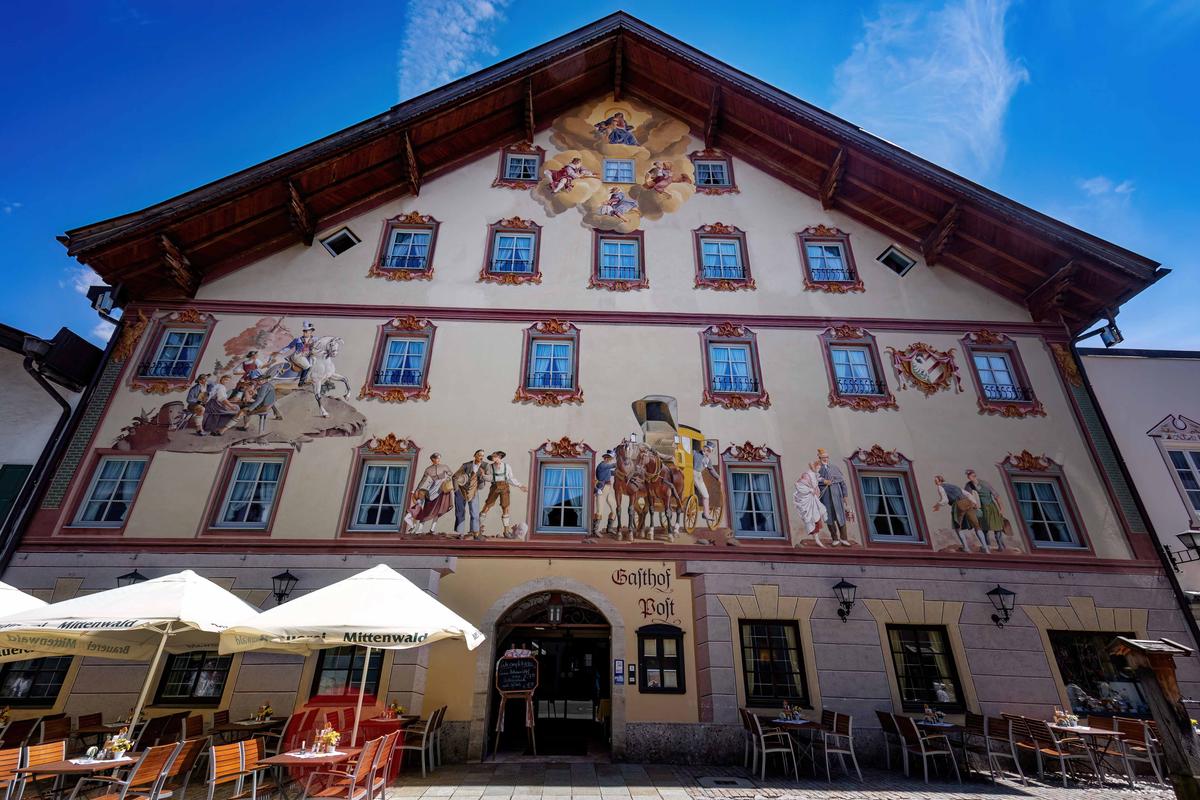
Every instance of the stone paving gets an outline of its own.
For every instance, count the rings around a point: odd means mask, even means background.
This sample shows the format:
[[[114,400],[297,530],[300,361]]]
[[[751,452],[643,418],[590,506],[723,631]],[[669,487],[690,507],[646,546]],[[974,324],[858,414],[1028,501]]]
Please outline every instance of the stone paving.
[[[916,800],[943,800],[1000,798],[1017,800],[1168,800],[1174,796],[1168,787],[1141,781],[1133,789],[1112,779],[1102,787],[1093,782],[1062,788],[1061,784],[1033,781],[1026,787],[1014,779],[993,783],[976,775],[962,784],[933,780],[927,786],[918,779],[905,778],[901,772],[863,769],[864,782],[835,774],[832,784],[803,771],[799,782],[772,777],[760,783],[741,768],[597,763],[574,763],[549,760],[458,765],[446,765],[424,778],[407,766],[398,784],[390,788],[388,800],[649,800],[769,800],[793,798],[815,798],[819,800],[888,800],[895,797]],[[724,779],[715,788],[711,778]]]

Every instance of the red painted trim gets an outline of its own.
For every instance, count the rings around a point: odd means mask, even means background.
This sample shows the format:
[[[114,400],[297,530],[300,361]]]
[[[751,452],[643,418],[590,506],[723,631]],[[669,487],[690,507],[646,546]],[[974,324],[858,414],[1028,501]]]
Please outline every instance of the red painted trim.
[[[339,519],[337,530],[339,539],[347,539],[374,540],[382,536],[397,535],[413,491],[419,459],[420,448],[410,439],[405,439],[408,447],[404,452],[379,452],[372,448],[371,440],[353,449],[353,461]],[[375,530],[356,530],[351,527],[351,520],[356,510],[360,484],[364,466],[367,461],[382,462],[409,463],[407,482],[402,491],[401,510],[401,520],[395,531]]]
[[[804,286],[807,291],[819,291],[838,294],[865,291],[864,283],[855,262],[850,242],[850,234],[835,228],[829,228],[823,225],[817,225],[806,229],[796,234],[802,265]],[[848,281],[820,280],[814,278],[806,247],[810,244],[836,244],[840,246],[845,264],[852,279]]]
[[[154,455],[154,451],[142,452],[127,451],[108,448],[98,448],[91,451],[88,462],[84,468],[76,471],[75,476],[83,475],[84,480],[76,482],[62,506],[68,513],[60,519],[59,525],[52,531],[52,535],[77,536],[104,536],[118,538],[122,537],[132,515],[142,488],[145,484]],[[145,459],[145,466],[123,522],[118,526],[98,526],[74,523],[87,499],[86,495],[102,459],[107,456],[128,459]]]
[[[717,222],[701,226],[693,231],[694,257],[695,261],[694,288],[709,288],[721,291],[753,290],[757,288],[752,274],[746,233],[737,227]],[[739,279],[730,279],[726,278],[716,279],[705,277],[703,273],[702,240],[729,240],[738,242],[742,261],[743,277]]]
[[[882,409],[899,410],[885,373],[875,338],[872,334],[858,326],[848,325],[834,325],[827,328],[820,337],[829,386],[828,407],[843,407],[855,410],[872,412]],[[832,349],[833,345],[864,348],[869,352],[876,381],[884,387],[884,393],[876,395],[842,395],[837,382],[836,373],[832,358]]]
[[[530,539],[547,542],[569,540],[580,542],[590,534],[595,513],[593,483],[595,479],[595,464],[596,450],[584,442],[575,443],[565,436],[557,441],[547,441],[531,453],[531,470],[528,495],[527,514]],[[537,531],[540,514],[540,490],[541,466],[547,464],[577,464],[585,467],[584,501],[584,517],[585,533],[558,533]]]
[[[539,146],[523,141],[501,148],[496,176],[491,186],[520,190],[526,190],[534,187],[540,182],[545,156],[545,150]],[[506,177],[506,168],[508,154],[537,157],[537,165],[534,178],[530,180],[519,180]]]
[[[368,271],[367,277],[383,278],[390,281],[431,280],[434,273],[434,258],[440,222],[431,216],[411,210],[384,221],[383,229],[375,258]],[[383,266],[395,232],[403,230],[421,232],[429,232],[430,239],[426,255],[424,268],[420,271]]]
[[[409,316],[404,318],[394,318],[380,325],[377,333],[363,386],[357,396],[358,400],[371,399],[391,403],[401,403],[413,400],[428,400],[430,396],[429,372],[436,332],[436,327],[430,320]],[[427,343],[422,366],[421,382],[416,386],[401,386],[377,383],[376,374],[382,370],[387,340],[392,337],[409,338],[425,338]]]
[[[593,229],[592,269],[588,288],[597,288],[620,292],[650,288],[646,266],[644,232],[639,230],[628,233],[611,232]],[[601,243],[606,240],[624,240],[635,241],[637,245],[639,278],[635,280],[625,280],[600,278]]]
[[[190,305],[172,313],[152,316],[148,328],[140,338],[139,345],[129,359],[133,366],[128,379],[128,388],[154,395],[162,395],[185,390],[194,382],[217,321],[211,314],[203,314]],[[154,360],[169,330],[202,331],[202,339],[197,351],[197,355],[187,376],[167,378],[141,375],[141,365]]]
[[[859,527],[864,548],[892,553],[916,550],[933,553],[932,538],[923,508],[912,462],[908,458],[897,452],[898,462],[893,465],[875,465],[862,462],[860,455],[865,450],[861,449],[846,459],[849,475],[847,490],[852,490],[859,519]],[[872,540],[868,525],[860,476],[864,473],[884,473],[902,476],[909,494],[911,520],[917,530],[918,540],[913,542],[888,542]]]
[[[207,539],[224,537],[241,538],[270,538],[282,499],[293,452],[290,448],[263,449],[230,447],[225,452],[199,524],[197,535]],[[231,482],[236,464],[240,458],[274,458],[283,457],[283,464],[267,523],[265,527],[242,528],[216,525],[216,517],[220,512]]]
[[[719,195],[736,194],[740,192],[736,182],[732,157],[720,150],[712,148],[702,150],[689,153],[688,157],[692,164],[694,177],[697,172],[696,161],[715,162],[724,161],[728,179],[728,186],[702,186],[695,178],[693,182],[697,193],[707,195]]]
[[[758,350],[756,334],[748,328],[730,323],[724,323],[719,325],[711,326],[700,333],[702,361],[705,379],[700,405],[718,406],[727,409],[770,408],[770,400],[765,384]],[[718,391],[713,388],[713,379],[711,367],[710,345],[724,343],[749,346],[753,373],[750,377],[758,383],[758,391]]]
[[[724,513],[729,524],[730,537],[738,542],[738,546],[753,545],[760,541],[770,543],[775,548],[793,550],[787,498],[780,455],[776,453],[768,447],[763,447],[763,459],[753,460],[745,458],[734,458],[734,446],[730,445],[720,455],[725,505]],[[777,539],[752,537],[743,538],[737,536],[734,518],[733,490],[730,475],[731,468],[770,469],[773,473],[777,510],[782,526],[782,537]]]
[[[1029,416],[1047,416],[1044,407],[1037,397],[1025,368],[1016,342],[1006,335],[984,329],[969,332],[960,340],[977,395],[977,402],[980,414],[998,415],[1009,418],[1021,418]],[[975,353],[996,353],[1006,355],[1015,373],[1020,388],[1028,388],[1031,400],[1010,401],[992,400],[985,396],[974,358]]]
[[[985,325],[991,330],[1016,335],[1037,336],[1051,342],[1064,342],[1068,340],[1061,327],[1053,324],[939,319],[908,319],[713,313],[649,312],[606,310],[562,310],[556,310],[556,315],[579,323],[637,325],[675,325],[696,328],[727,321],[760,329],[824,329],[836,324],[849,324],[874,330],[960,333]],[[159,304],[162,308],[192,306],[214,312],[261,315],[362,318],[389,318],[413,315],[438,320],[490,321],[528,323],[544,319],[546,311],[532,308],[448,307],[405,305],[361,305],[223,300],[214,299],[176,304],[164,302]]]
[[[533,221],[514,216],[489,225],[485,250],[485,257],[477,282],[511,285],[540,284],[542,279],[540,268],[540,249],[542,237],[542,226]],[[532,271],[528,273],[492,273],[492,268],[497,234],[508,233],[533,236],[532,263]]]
[[[1020,527],[1031,555],[1064,551],[1094,555],[1094,549],[1080,514],[1062,466],[1050,459],[1045,459],[1051,465],[1043,471],[1022,470],[1013,466],[1007,458],[996,465],[1007,486],[1014,520]],[[1013,482],[1014,477],[1018,479],[1044,480],[1051,479],[1057,484],[1073,530],[1080,541],[1081,547],[1048,547],[1037,543],[1028,529],[1021,511]]]
[[[580,381],[581,332],[575,324],[557,319],[551,319],[544,322],[535,323],[524,331],[522,362],[517,388],[513,399],[513,403],[532,403],[539,406],[558,406],[565,403],[583,404],[583,392]],[[528,385],[533,342],[559,340],[572,342],[572,387],[568,389],[556,388],[533,388]]]

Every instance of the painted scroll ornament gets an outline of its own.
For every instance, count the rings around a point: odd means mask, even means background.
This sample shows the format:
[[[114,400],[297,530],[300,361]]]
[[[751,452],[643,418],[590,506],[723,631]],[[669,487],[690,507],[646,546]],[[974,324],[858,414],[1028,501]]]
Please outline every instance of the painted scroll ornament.
[[[917,342],[904,349],[887,348],[901,390],[906,390],[910,384],[928,397],[942,390],[952,390],[960,394],[963,390],[954,355],[954,348],[944,351],[940,351],[923,342]]]

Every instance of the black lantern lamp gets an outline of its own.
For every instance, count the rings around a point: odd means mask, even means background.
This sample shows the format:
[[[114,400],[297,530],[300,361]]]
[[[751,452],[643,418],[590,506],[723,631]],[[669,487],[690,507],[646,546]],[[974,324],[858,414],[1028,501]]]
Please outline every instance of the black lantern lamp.
[[[285,571],[272,577],[273,587],[273,593],[278,605],[288,599],[299,579],[289,571]]]
[[[553,593],[549,598],[547,609],[548,620],[550,624],[555,625],[561,624],[563,615],[563,606],[561,594]]]
[[[837,612],[843,623],[847,622],[848,617],[854,605],[857,586],[843,579],[833,586],[833,591],[838,601],[839,605]]]
[[[1012,612],[1015,607],[1015,593],[999,585],[998,585],[986,594],[997,613],[993,614],[991,618],[997,627],[1002,627],[1010,621]]]
[[[1175,572],[1180,573],[1180,565],[1200,560],[1200,530],[1192,528],[1175,535],[1184,547],[1180,550],[1173,550],[1165,543],[1161,545],[1162,549]]]
[[[148,578],[135,569],[134,571],[121,575],[116,578],[116,583],[118,587],[128,586],[147,581]]]

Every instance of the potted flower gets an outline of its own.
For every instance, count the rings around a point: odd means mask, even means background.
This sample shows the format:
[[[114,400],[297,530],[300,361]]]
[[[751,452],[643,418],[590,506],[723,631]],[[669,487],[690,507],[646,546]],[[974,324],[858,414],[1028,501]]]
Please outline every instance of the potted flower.
[[[107,739],[102,751],[98,755],[99,760],[119,759],[124,757],[125,753],[133,748],[133,742],[129,736],[128,728],[122,728],[116,735]]]
[[[402,705],[395,701],[391,701],[387,707],[388,717],[393,719],[401,717],[402,715],[406,713],[406,708]]]
[[[333,752],[340,740],[340,733],[330,727],[326,727],[319,732],[315,742],[317,752],[326,753]]]
[[[273,709],[270,703],[264,703],[256,710],[253,716],[255,721],[262,722],[270,720],[274,714]]]

